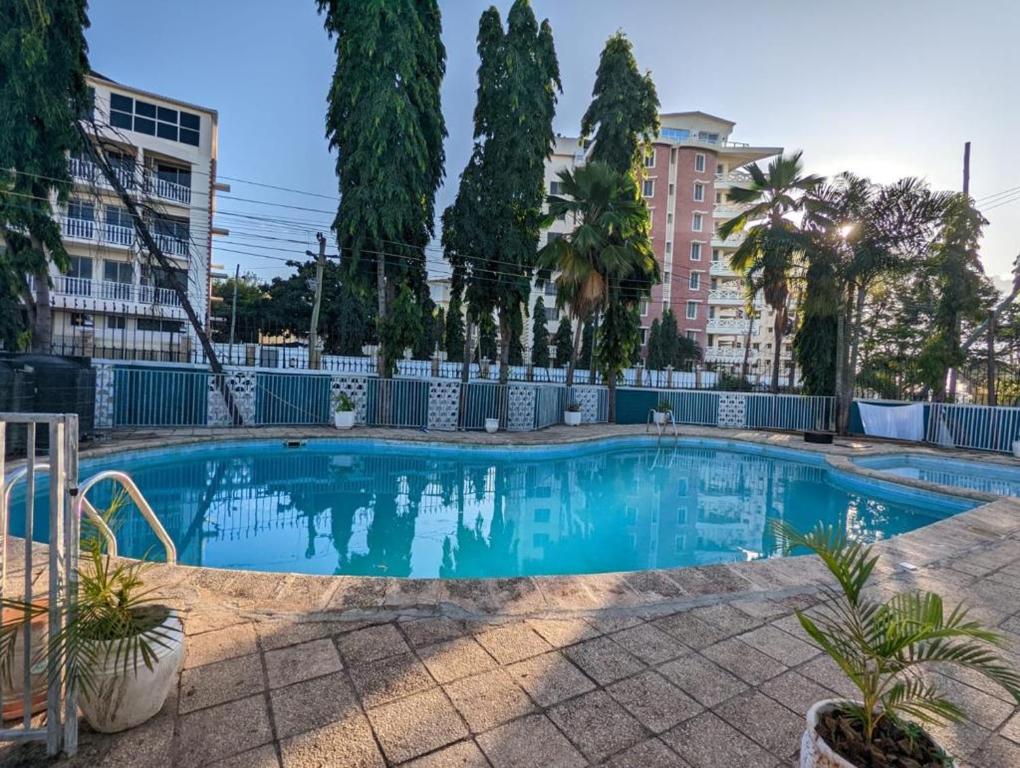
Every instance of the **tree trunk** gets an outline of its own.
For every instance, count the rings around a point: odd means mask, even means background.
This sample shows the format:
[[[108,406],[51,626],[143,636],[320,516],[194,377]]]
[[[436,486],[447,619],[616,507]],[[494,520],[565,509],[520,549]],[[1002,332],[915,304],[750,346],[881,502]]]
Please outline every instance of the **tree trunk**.
[[[384,330],[386,319],[387,298],[386,293],[385,258],[384,253],[378,253],[377,258],[376,279],[377,301],[377,334],[379,342],[377,361],[377,375],[381,378],[389,378],[389,366],[388,351],[384,342]]]
[[[856,384],[856,378],[861,332],[863,321],[863,310],[866,297],[866,286],[862,283],[857,286],[853,325],[851,329],[851,342],[850,359],[847,371],[849,393],[851,397]]]
[[[756,294],[752,299],[752,307],[748,312],[748,318],[749,322],[747,332],[745,336],[745,345],[741,369],[741,380],[746,381],[748,376],[749,358],[754,318],[755,314],[753,304],[757,297]]]
[[[583,327],[583,323],[581,318],[577,318],[570,358],[568,364],[565,386],[569,387],[573,386],[575,366],[576,366]]]
[[[509,359],[510,337],[511,333],[509,313],[505,309],[501,309],[498,313],[500,338],[500,351],[499,356],[500,368],[498,382],[500,385],[507,384],[509,372]]]
[[[608,390],[608,423],[616,423],[616,405],[617,377],[615,371],[610,371],[606,377],[606,383]]]
[[[853,340],[854,334],[855,291],[852,283],[848,283],[841,315],[841,325],[842,337],[838,351],[838,361],[840,368],[840,377],[837,382],[840,392],[838,407],[839,419],[838,430],[842,435],[848,432],[850,413],[853,401],[855,380],[851,375],[851,349],[854,344]]]
[[[596,380],[596,340],[599,322],[599,313],[595,312],[592,318],[592,336],[591,351],[589,365],[589,383],[594,384]]]
[[[772,394],[777,394],[779,390],[780,369],[782,344],[784,334],[786,315],[785,305],[775,311],[774,330],[775,347],[773,354],[773,359],[770,388]]]
[[[846,332],[846,313],[845,308],[841,306],[837,311],[836,344],[834,359],[835,368],[833,393],[836,412],[836,431],[840,434],[846,434],[849,418],[848,410],[845,405],[844,398],[844,389],[845,385],[844,376],[845,361],[844,352]]]

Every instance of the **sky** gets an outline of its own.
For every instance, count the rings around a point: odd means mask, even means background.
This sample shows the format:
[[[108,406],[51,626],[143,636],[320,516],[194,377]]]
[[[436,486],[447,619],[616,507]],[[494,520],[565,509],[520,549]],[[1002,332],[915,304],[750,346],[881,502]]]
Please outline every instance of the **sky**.
[[[1016,76],[1020,69],[1020,4],[1012,0],[853,0],[728,0],[724,3],[671,0],[531,0],[537,16],[552,24],[563,83],[554,128],[563,135],[575,135],[590,98],[600,51],[607,37],[621,29],[632,41],[639,66],[652,72],[663,111],[700,110],[735,121],[734,140],[801,151],[807,172],[828,175],[848,169],[881,183],[918,175],[939,189],[961,189],[963,142],[972,141],[971,193],[989,221],[980,252],[988,274],[1006,276],[1020,248],[1020,104]],[[312,0],[177,0],[173,3],[92,0],[88,41],[93,69],[115,80],[219,111],[219,176],[231,184],[231,193],[219,195],[217,224],[232,230],[229,237],[216,239],[214,260],[232,274],[236,265],[265,279],[290,271],[281,259],[300,258],[315,245],[314,231],[328,228],[337,204],[335,169],[324,132],[325,99],[336,59]],[[440,0],[448,68],[441,95],[447,128],[445,183],[437,197],[437,213],[452,201],[471,146],[477,63],[475,40],[480,13],[493,3],[505,15],[512,1]],[[444,276],[446,269],[433,245],[429,266],[433,276]]]

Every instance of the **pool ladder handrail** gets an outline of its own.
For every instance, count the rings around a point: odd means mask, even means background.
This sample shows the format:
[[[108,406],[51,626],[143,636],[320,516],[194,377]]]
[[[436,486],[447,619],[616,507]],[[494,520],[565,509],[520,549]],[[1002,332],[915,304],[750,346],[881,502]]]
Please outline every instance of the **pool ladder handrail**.
[[[661,424],[655,421],[655,414],[659,413],[655,408],[651,408],[648,413],[646,424],[646,435],[649,431],[650,426],[654,425],[656,429],[659,440],[668,426],[672,426],[674,437],[677,442],[680,437],[677,424],[674,419],[672,411],[666,411],[666,421]]]
[[[100,534],[106,542],[108,553],[113,556],[117,556],[117,544],[115,535],[106,522],[91,503],[82,497],[82,503],[78,512],[79,516],[83,510],[93,525],[99,530]],[[6,484],[4,503],[4,509],[9,510],[11,506],[11,499],[14,486],[28,476],[28,466],[11,473]],[[50,468],[47,463],[35,463],[33,469],[34,471],[49,472]]]
[[[108,555],[115,557],[119,554],[115,534],[103,518],[87,498],[88,491],[101,481],[112,480],[119,483],[127,492],[165,549],[166,561],[167,565],[176,565],[177,557],[176,545],[133,480],[127,473],[116,470],[106,470],[93,476],[76,488],[70,489],[73,497],[74,514],[80,517],[83,511],[90,521],[99,531],[106,543]],[[4,509],[9,509],[12,490],[16,483],[27,476],[29,468],[25,467],[12,474],[6,484]],[[48,472],[50,468],[47,463],[36,463],[33,470]]]
[[[165,548],[166,563],[171,566],[176,565],[177,559],[176,545],[135,483],[127,473],[117,470],[105,470],[91,477],[78,487],[74,502],[75,506],[75,511],[79,516],[86,503],[90,505],[86,498],[88,491],[100,482],[107,480],[118,482],[127,492],[156,536]]]

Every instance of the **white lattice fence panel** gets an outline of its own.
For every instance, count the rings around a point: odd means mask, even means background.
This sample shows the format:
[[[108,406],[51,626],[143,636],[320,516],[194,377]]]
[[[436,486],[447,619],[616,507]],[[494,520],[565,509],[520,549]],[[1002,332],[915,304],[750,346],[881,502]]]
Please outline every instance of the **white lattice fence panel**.
[[[600,402],[600,387],[594,386],[575,386],[572,390],[572,399],[580,406],[581,418],[582,423],[594,423],[600,420],[599,408]]]
[[[429,383],[428,418],[428,426],[430,430],[445,431],[456,431],[458,424],[458,419],[461,383],[457,381],[448,381],[434,380]]]
[[[746,396],[742,394],[721,394],[719,398],[718,417],[718,426],[724,428],[743,428],[746,424]]]
[[[95,366],[96,374],[95,405],[94,424],[96,428],[112,428],[113,423],[115,396],[115,374],[113,365],[102,364]]]
[[[536,388],[531,386],[510,384],[508,388],[507,415],[507,430],[513,432],[530,431],[535,428],[534,421],[536,392]]]
[[[347,395],[354,405],[355,423],[360,424],[366,424],[368,378],[364,377],[333,375],[330,381],[331,402],[334,408],[336,402],[341,395]]]
[[[228,371],[224,374],[228,388],[231,393],[244,425],[251,425],[255,424],[256,402],[256,372],[247,370]],[[232,426],[232,421],[222,394],[217,384],[215,375],[210,375],[209,380],[208,405],[207,421],[210,426]]]

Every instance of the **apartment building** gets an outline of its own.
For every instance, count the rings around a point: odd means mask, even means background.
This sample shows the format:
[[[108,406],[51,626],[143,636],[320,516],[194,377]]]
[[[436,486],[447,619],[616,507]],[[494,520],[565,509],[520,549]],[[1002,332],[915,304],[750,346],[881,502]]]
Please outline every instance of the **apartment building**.
[[[198,345],[181,303],[171,287],[174,275],[159,266],[137,236],[127,209],[85,152],[67,159],[75,187],[67,204],[56,210],[71,266],[65,274],[52,270],[53,351],[61,354],[187,361]],[[152,234],[178,277],[187,287],[188,298],[204,326],[209,326],[212,222],[215,190],[228,188],[216,183],[217,111],[130,87],[94,73],[87,78],[95,96],[93,120],[121,183],[145,211]]]
[[[748,358],[750,371],[764,374],[770,370],[773,342],[771,313],[758,296],[752,318],[748,313],[743,278],[730,268],[730,258],[742,240],[739,234],[722,241],[715,232],[721,223],[740,213],[740,207],[730,199],[730,190],[750,183],[747,165],[781,154],[782,147],[739,143],[730,139],[736,123],[698,111],[660,114],[660,132],[645,155],[641,191],[649,207],[653,249],[658,259],[663,280],[641,306],[642,345],[646,344],[651,325],[668,306],[674,312],[681,332],[698,343],[704,351],[705,362],[716,369],[737,371],[742,365],[745,347],[750,347]],[[587,152],[575,138],[557,137],[555,150],[546,164],[547,192],[558,193],[557,173],[564,169],[575,169],[586,162]],[[542,234],[541,245],[572,230],[574,222],[558,221]],[[554,332],[559,313],[547,310],[550,333]],[[547,307],[553,304],[555,291],[548,287]],[[789,338],[784,344],[784,360],[790,360]]]

